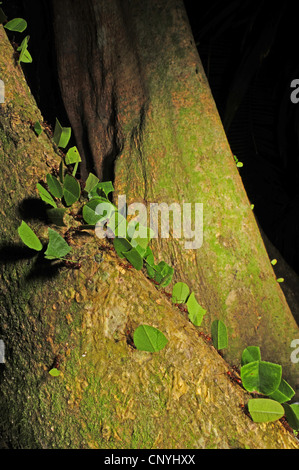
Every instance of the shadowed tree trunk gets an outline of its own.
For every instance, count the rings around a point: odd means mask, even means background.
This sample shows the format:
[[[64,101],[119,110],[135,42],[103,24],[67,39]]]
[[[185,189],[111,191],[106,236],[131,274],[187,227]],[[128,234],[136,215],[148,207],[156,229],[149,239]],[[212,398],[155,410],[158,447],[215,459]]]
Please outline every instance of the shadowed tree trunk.
[[[0,33],[0,72],[5,85],[6,99],[0,110],[0,151],[2,208],[0,218],[3,229],[1,239],[1,337],[4,341],[6,362],[1,371],[0,427],[3,444],[16,448],[298,448],[298,441],[278,422],[271,424],[255,424],[241,409],[251,396],[228,377],[229,366],[185,316],[169,302],[141,272],[126,269],[106,243],[99,240],[88,230],[72,239],[73,254],[83,264],[79,271],[47,263],[20,245],[16,230],[22,219],[27,221],[40,237],[46,239],[47,227],[35,188],[38,181],[61,161],[45,132],[38,139],[29,122],[43,121],[19,68],[14,62],[12,49],[1,26]],[[173,241],[158,246],[160,254],[175,266],[177,279],[187,281],[209,313],[209,323],[214,316],[226,317],[231,337],[239,335],[243,328],[234,325],[231,317],[239,292],[245,310],[250,288],[254,304],[263,310],[259,283],[256,289],[255,275],[264,282],[269,305],[268,319],[274,315],[270,308],[273,294],[285,336],[284,342],[278,335],[277,343],[283,350],[285,341],[297,334],[296,326],[272,273],[240,180],[236,171],[198,60],[190,43],[190,60],[195,57],[191,67],[182,67],[187,52],[180,45],[180,26],[185,32],[185,46],[189,45],[189,28],[180,3],[173,2],[175,8],[168,11],[168,5],[157,2],[151,16],[147,11],[149,27],[153,28],[152,41],[168,58],[161,59],[161,76],[154,89],[151,73],[159,73],[149,59],[155,61],[155,53],[149,54],[147,68],[141,56],[132,55],[129,64],[134,60],[143,79],[137,87],[134,101],[129,68],[122,89],[112,68],[115,83],[107,88],[107,97],[95,95],[102,103],[101,125],[92,129],[101,108],[95,110],[85,95],[96,90],[88,87],[85,75],[81,76],[80,120],[69,110],[72,125],[88,170],[95,168],[99,175],[110,174],[115,162],[115,184],[120,194],[126,194],[129,201],[141,196],[143,201],[198,201],[194,189],[200,183],[200,197],[209,191],[214,205],[206,219],[208,230],[207,243],[213,236],[213,223],[219,218],[219,235],[214,240],[214,251],[204,247],[183,257],[183,249]],[[122,11],[111,1],[112,12],[101,18],[115,26],[113,12],[127,27],[138,52],[148,46],[142,27],[145,19],[132,3],[120,2]],[[168,344],[161,352],[153,354],[133,349],[127,336],[140,324],[149,324],[158,328],[167,336]],[[256,256],[249,262],[257,264],[263,276],[258,276],[253,268],[247,266],[250,285],[241,277],[231,275],[230,266],[239,257],[237,269],[248,263],[248,252]],[[227,210],[222,212],[215,171],[220,171],[221,181],[234,181],[223,188]],[[88,69],[88,77],[95,80],[94,86],[105,86],[109,65],[100,77]],[[160,21],[168,20],[160,29],[166,49],[161,49],[155,28],[158,11]],[[98,45],[109,43],[108,32],[97,30],[96,36]],[[261,334],[252,338],[260,339],[266,355],[273,352]],[[61,371],[60,377],[51,377],[48,372],[54,363]],[[221,301],[229,289],[232,294],[225,310]],[[73,19],[70,10],[66,16],[65,35]],[[70,62],[68,79],[74,79],[74,95],[76,76]],[[194,87],[190,89],[184,80],[195,75]],[[240,215],[233,204],[237,198],[243,219],[240,229]],[[226,219],[233,237],[230,242],[225,224]],[[67,56],[76,60],[77,46]],[[90,37],[94,37],[94,24],[89,21]],[[170,46],[174,42],[181,54],[176,55]],[[295,376],[290,366],[287,370],[291,380]],[[198,92],[204,96],[194,102]],[[86,2],[86,11],[94,5]],[[90,19],[97,16],[90,10]],[[198,165],[196,177],[193,165]],[[180,69],[181,81],[176,80]]]
[[[134,201],[146,203],[203,203],[204,218],[203,233],[203,245],[197,250],[186,250],[184,241],[175,239],[154,240],[155,253],[175,268],[175,280],[186,282],[194,292],[199,302],[207,311],[203,324],[207,332],[215,318],[224,320],[229,329],[230,343],[226,356],[231,363],[239,363],[241,350],[248,345],[260,345],[264,359],[282,364],[285,375],[297,390],[299,385],[298,365],[291,362],[291,341],[299,336],[298,328],[275,276],[259,232],[218,115],[194,42],[182,1],[104,2],[93,0],[83,2],[53,0],[58,69],[62,96],[80,151],[84,157],[85,169],[95,171],[99,177],[114,179],[117,194],[126,195],[128,203]]]

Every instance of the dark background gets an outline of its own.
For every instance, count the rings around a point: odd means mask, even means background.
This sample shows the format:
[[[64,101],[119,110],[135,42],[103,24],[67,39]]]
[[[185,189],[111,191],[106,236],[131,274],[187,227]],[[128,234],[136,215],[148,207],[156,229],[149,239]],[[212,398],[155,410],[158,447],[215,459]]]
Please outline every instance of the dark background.
[[[289,2],[239,1],[226,2],[214,0],[203,2],[184,0],[198,50],[233,153],[245,165],[239,170],[249,198],[254,205],[254,212],[261,226],[269,238],[292,268],[299,274],[299,245],[298,241],[299,227],[299,187],[298,183],[299,159],[299,106],[291,102],[290,95],[293,90],[290,85],[293,79],[299,78],[299,34],[296,15]],[[2,7],[9,19],[22,16],[28,23],[26,34],[30,35],[29,50],[33,58],[33,63],[23,65],[27,79],[39,107],[46,121],[53,125],[57,116],[67,126],[68,121],[63,107],[56,75],[54,41],[52,29],[51,2],[43,0],[5,0]],[[24,35],[9,33],[10,40],[20,43]]]

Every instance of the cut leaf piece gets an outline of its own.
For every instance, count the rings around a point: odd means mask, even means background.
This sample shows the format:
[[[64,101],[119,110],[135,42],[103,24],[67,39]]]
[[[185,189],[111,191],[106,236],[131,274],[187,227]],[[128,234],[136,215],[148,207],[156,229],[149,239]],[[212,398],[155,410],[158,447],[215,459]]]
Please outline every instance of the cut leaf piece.
[[[54,377],[58,377],[61,373],[61,371],[56,368],[54,368],[50,370],[49,373],[50,375]]]
[[[133,236],[131,240],[131,244],[135,247],[138,246],[143,249],[143,256],[146,252],[146,250],[148,245],[150,241],[150,236],[143,238],[138,235],[139,236]]]
[[[36,235],[30,227],[23,221],[18,229],[18,233],[24,244],[30,248],[36,251],[41,251],[43,247],[42,244]]]
[[[8,30],[18,32],[23,32],[27,27],[27,23],[24,19],[20,18],[14,18],[5,24],[4,27],[5,28]]]
[[[85,188],[84,188],[87,193],[90,193],[97,185],[99,181],[99,178],[94,175],[95,174],[89,173],[89,175],[87,179],[85,184]]]
[[[190,292],[188,285],[182,282],[179,282],[174,285],[172,293],[172,299],[171,299],[173,303],[178,304],[186,303],[187,300]]]
[[[270,422],[278,420],[284,415],[284,409],[282,405],[274,400],[262,398],[258,398],[256,399],[250,399],[248,402],[248,410],[254,422],[261,423]]]
[[[49,228],[48,230],[49,236],[49,241],[47,249],[45,253],[45,258],[51,260],[64,258],[71,250],[71,248],[60,234],[53,230]]]
[[[98,197],[98,196],[107,198],[109,194],[109,193],[114,191],[114,189],[113,185],[111,181],[107,182],[101,182],[97,183],[97,185],[93,187],[93,189],[89,192],[88,196],[90,199],[94,197]]]
[[[105,194],[106,198],[109,194],[109,193],[114,191],[114,189],[113,185],[111,181],[107,182],[102,182],[98,183],[97,187],[99,191],[101,191]]]
[[[37,121],[34,125],[34,127],[33,128],[37,136],[41,135],[42,131],[42,128],[39,122]]]
[[[37,186],[38,191],[41,198],[44,202],[52,206],[52,207],[57,208],[56,202],[54,200],[51,195],[43,186],[38,183]]]
[[[146,266],[147,272],[150,278],[151,278],[162,287],[165,287],[169,285],[172,279],[174,273],[174,269],[165,262],[161,261],[158,265],[152,264],[154,265],[146,264]]]
[[[269,399],[270,398],[280,403],[283,403],[289,401],[295,395],[295,391],[293,389],[284,379],[281,379],[280,385],[276,391],[269,395]]]
[[[113,243],[115,250],[120,258],[125,258],[124,252],[128,252],[132,247],[128,240],[123,238],[120,238],[116,237],[115,239],[114,237]]]
[[[79,163],[81,162],[81,158],[78,150],[76,146],[75,146],[71,148],[70,148],[67,153],[65,157],[65,164],[68,165],[74,164],[79,162]]]
[[[20,53],[19,59],[18,62],[30,63],[32,62],[32,58],[27,48],[28,48],[28,44],[30,37],[28,34],[23,40],[21,44],[17,49]]]
[[[206,313],[206,310],[201,307],[198,303],[195,297],[194,293],[191,293],[186,304],[188,309],[188,316],[191,322],[196,326],[200,326],[202,322],[203,318],[203,317]]]
[[[47,174],[46,177],[48,187],[50,192],[54,197],[58,198],[62,198],[63,195],[63,191],[62,187],[60,183],[56,177],[50,174]]]
[[[244,387],[247,391],[252,392],[256,391],[265,395],[268,395],[272,393],[278,388],[281,381],[282,369],[280,365],[264,361],[255,361],[247,364],[241,367],[240,376],[241,374],[242,383]]]
[[[96,225],[102,218],[105,223],[111,216],[115,210],[115,206],[104,198],[98,197],[89,201],[83,208],[82,214],[85,222],[90,225]]]
[[[144,258],[147,264],[150,264],[148,265],[152,266],[155,264],[154,259],[154,258],[151,248],[148,246],[144,255]]]
[[[54,132],[53,139],[57,146],[61,148],[65,148],[68,144],[71,136],[71,128],[69,127],[62,127],[58,119],[56,117],[56,122]]]
[[[64,179],[63,190],[63,194],[65,202],[67,206],[70,206],[76,202],[80,198],[81,190],[79,182],[72,176],[68,174],[67,174]]]
[[[174,272],[174,268],[168,265],[168,269],[166,274],[164,276],[160,283],[161,288],[162,287],[166,287],[171,283],[173,276]]]
[[[132,265],[136,270],[141,270],[143,266],[143,259],[135,248],[133,248],[129,251],[125,252],[123,252],[123,254],[126,258]]]
[[[6,22],[7,21],[7,17],[3,11],[1,7],[0,9],[0,24],[2,24]]]
[[[298,431],[299,431],[299,404],[295,403],[290,405],[285,403],[283,405],[285,413],[286,420],[293,430]]]
[[[20,62],[27,63],[32,63],[32,57],[27,48],[22,48],[19,58],[19,64]]]
[[[219,350],[224,349],[228,347],[228,337],[226,325],[220,320],[214,320],[211,326],[211,335],[213,344],[215,348],[215,349]]]
[[[241,365],[244,365],[251,362],[260,361],[261,359],[261,357],[260,348],[256,346],[248,346],[247,348],[243,350],[241,360]]]
[[[165,347],[168,342],[167,338],[166,338],[162,332],[155,328],[151,326],[147,325],[140,325],[135,331],[133,336],[133,340],[136,347],[139,350],[151,352],[157,352],[161,350]]]

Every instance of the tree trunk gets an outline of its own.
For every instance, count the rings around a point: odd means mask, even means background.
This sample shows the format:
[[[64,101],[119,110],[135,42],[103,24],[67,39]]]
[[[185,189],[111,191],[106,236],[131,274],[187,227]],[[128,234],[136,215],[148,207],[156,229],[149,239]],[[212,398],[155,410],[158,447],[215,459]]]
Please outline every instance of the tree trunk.
[[[87,231],[72,240],[72,248],[83,267],[78,271],[47,264],[20,244],[17,231],[21,219],[28,221],[41,238],[47,230],[35,186],[61,160],[45,132],[38,138],[32,130],[30,122],[42,119],[25,81],[21,69],[14,61],[14,53],[1,26],[0,28],[0,69],[6,92],[5,102],[0,108],[0,150],[2,209],[0,213],[2,232],[1,257],[1,337],[5,343],[5,364],[1,370],[1,395],[0,406],[2,447],[23,448],[102,448],[106,449],[125,448],[298,448],[297,440],[278,422],[271,424],[254,424],[240,407],[251,396],[227,377],[228,365],[196,328],[161,294],[142,272],[126,269],[109,247]],[[161,352],[153,354],[136,350],[128,343],[127,334],[140,324],[150,324],[160,329],[167,336],[168,344]],[[59,377],[50,377],[49,370],[54,364],[62,371]]]
[[[204,309],[208,310],[202,325],[208,333],[213,319],[222,319],[228,327],[230,340],[225,356],[231,364],[239,364],[242,350],[249,345],[260,345],[263,359],[282,364],[284,376],[299,393],[298,365],[291,361],[291,342],[299,337],[298,327],[275,276],[231,152],[196,49],[182,1],[119,1],[104,2],[93,0],[82,2],[69,0],[63,3],[53,0],[58,69],[63,99],[80,151],[85,159],[85,170],[93,170],[103,179],[115,178],[116,195],[126,195],[127,202],[158,203],[193,203],[202,203],[204,216],[203,245],[198,249],[186,249],[183,234],[181,239],[159,239],[153,241],[157,258],[163,259],[175,268],[174,280],[186,282]]]

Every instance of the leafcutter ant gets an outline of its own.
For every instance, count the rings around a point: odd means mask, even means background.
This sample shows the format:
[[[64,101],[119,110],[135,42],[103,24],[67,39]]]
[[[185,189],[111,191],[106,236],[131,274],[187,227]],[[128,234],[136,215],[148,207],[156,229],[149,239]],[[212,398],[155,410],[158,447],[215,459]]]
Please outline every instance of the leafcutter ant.
[[[242,380],[239,378],[237,376],[234,372],[228,371],[227,370],[227,374],[230,379],[233,383],[237,383],[238,385],[242,386]]]
[[[60,366],[60,361],[61,363],[60,358],[61,360],[60,355],[56,355],[54,358],[52,365],[50,368],[50,369],[54,369],[54,368],[58,370],[59,370]]]
[[[80,269],[82,266],[80,262],[77,262],[69,260],[64,260],[64,266],[69,269]]]

